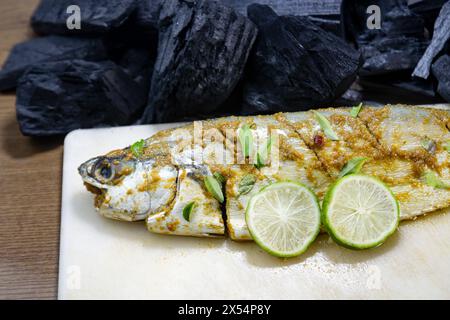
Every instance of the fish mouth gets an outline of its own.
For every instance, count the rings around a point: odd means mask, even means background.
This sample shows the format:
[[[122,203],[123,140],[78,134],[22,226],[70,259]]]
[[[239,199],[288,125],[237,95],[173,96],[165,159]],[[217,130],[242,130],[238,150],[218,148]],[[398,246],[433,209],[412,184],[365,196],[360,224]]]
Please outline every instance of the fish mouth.
[[[96,161],[96,158],[93,158],[81,164],[78,168],[78,172],[82,178],[84,180],[82,181],[88,182],[87,179],[90,178],[90,173],[92,170],[92,168]]]
[[[94,158],[87,161],[83,163],[78,167],[78,171],[83,181],[85,188],[91,193],[95,195],[95,205],[98,209],[103,201],[105,192],[105,188],[102,188],[90,175],[93,165],[98,161]]]
[[[102,184],[94,178],[93,179],[92,174],[93,168],[98,161],[99,158],[93,158],[81,164],[78,168],[79,175],[80,175],[84,183],[88,190],[89,191],[98,194],[100,189],[100,191],[101,191],[105,189],[105,185]]]
[[[96,195],[101,195],[105,192],[103,190],[87,182],[84,182],[84,185],[88,191]]]

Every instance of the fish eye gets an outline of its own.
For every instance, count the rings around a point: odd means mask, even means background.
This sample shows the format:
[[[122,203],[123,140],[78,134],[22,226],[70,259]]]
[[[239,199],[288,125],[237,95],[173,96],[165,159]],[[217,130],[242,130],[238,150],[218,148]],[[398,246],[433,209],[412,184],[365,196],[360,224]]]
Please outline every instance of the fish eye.
[[[109,182],[110,181],[114,178],[115,174],[115,170],[113,165],[109,161],[105,159],[102,159],[96,163],[94,170],[94,175],[97,180],[103,183]]]

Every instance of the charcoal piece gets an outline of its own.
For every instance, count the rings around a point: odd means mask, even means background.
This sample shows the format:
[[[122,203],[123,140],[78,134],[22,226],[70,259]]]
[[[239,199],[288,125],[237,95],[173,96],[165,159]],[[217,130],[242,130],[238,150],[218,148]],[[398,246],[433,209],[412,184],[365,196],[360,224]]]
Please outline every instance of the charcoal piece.
[[[437,92],[448,102],[450,102],[450,55],[442,55],[432,66],[432,72],[434,76],[438,81]]]
[[[326,31],[331,32],[336,35],[340,37],[342,36],[342,30],[340,21],[336,19],[322,18],[323,17],[308,16],[308,19],[322,29]]]
[[[411,70],[419,60],[426,48],[426,43],[415,38],[399,36],[400,37],[380,39],[369,44],[362,46],[360,50],[362,54],[364,62],[360,74],[363,76],[370,75],[377,75],[406,70]]]
[[[153,74],[148,106],[141,120],[146,123],[171,121],[206,113],[211,114],[218,109],[232,92],[240,79],[249,53],[257,33],[257,29],[251,21],[218,1],[200,0],[196,1],[178,0],[165,1],[161,8],[159,20],[159,38],[158,53]]]
[[[33,14],[31,20],[31,26],[36,33],[43,34],[55,34],[66,35],[81,34],[86,35],[103,34],[123,24],[136,8],[137,0],[79,0],[75,1],[71,0],[42,0]],[[80,29],[75,28],[69,29],[67,25],[67,20],[73,15],[72,11],[67,12],[69,7],[73,5],[79,6],[80,12]]]
[[[0,71],[0,91],[14,89],[19,78],[27,68],[34,64],[38,64],[49,61],[57,61],[67,59],[74,59],[97,60],[105,59],[107,55],[107,51],[101,39],[68,38],[59,36],[49,36],[47,37],[35,38],[15,45],[2,68]]]
[[[17,90],[16,112],[21,131],[24,135],[39,136],[61,135],[79,128],[87,128],[112,125],[123,125],[132,123],[139,115],[145,103],[146,95],[122,68],[110,61],[96,62],[88,62],[81,60],[65,60],[63,61],[46,63],[33,66],[20,78]]]
[[[288,14],[294,15],[309,16],[320,24],[321,27],[329,28],[337,33],[337,29],[340,19],[340,5],[342,0],[323,0],[319,2],[315,0],[292,0],[288,1],[280,0],[221,0],[224,5],[230,6],[240,13],[245,15],[247,6],[253,3],[257,3],[270,5],[279,14],[285,15]],[[141,32],[154,31],[157,27],[158,22],[159,6],[164,0],[135,0],[137,6],[130,17],[139,28]],[[64,3],[65,0],[52,0],[58,4],[54,6],[51,0],[44,0],[38,8],[35,15],[37,15],[38,11],[46,12],[50,9],[57,11],[57,8],[64,8],[63,12],[58,10],[59,19],[58,28],[62,25],[65,30],[59,31],[65,34],[72,34],[78,32],[83,32],[83,30],[68,30],[66,26],[66,20],[69,14],[65,13],[68,4]],[[97,2],[91,0],[88,6],[88,10],[97,9],[98,0]],[[82,13],[83,11],[83,2],[80,6],[80,1],[74,2],[67,3],[79,5]],[[45,33],[53,33],[58,32],[53,27]],[[50,18],[45,17],[46,21]],[[110,1],[114,5],[114,1]]]
[[[231,6],[244,15],[247,15],[247,6],[255,3],[270,6],[278,15],[289,15],[308,16],[310,20],[323,29],[332,32],[337,35],[341,36],[340,7],[342,0],[323,0],[319,1],[315,0],[237,0],[222,0],[224,4]]]
[[[368,76],[392,73],[413,69],[423,54],[429,42],[427,35],[423,18],[409,9],[406,0],[361,0],[357,1],[349,0],[343,0],[341,10],[345,38],[350,42],[353,42],[362,54],[364,62],[360,72],[361,76]],[[377,5],[380,7],[381,19],[381,29],[369,29],[367,23],[369,16],[366,9],[371,5]]]
[[[429,75],[431,65],[436,56],[440,53],[450,38],[450,0],[445,4],[444,4],[437,19],[436,20],[432,40],[430,44],[426,50],[423,56],[418,63],[412,75],[421,78],[427,79]]]
[[[305,109],[329,103],[344,93],[354,81],[360,64],[360,54],[341,39],[310,22],[306,17],[288,16],[278,16],[270,7],[256,4],[248,7],[248,17],[257,25],[259,32],[254,48],[249,59],[244,94],[244,103],[243,112],[249,114],[266,113],[280,111],[293,111]]]
[[[288,15],[311,16],[320,16],[324,17],[329,16],[334,16],[339,19],[340,12],[340,8],[342,0],[319,0],[321,1],[313,0],[222,0],[222,2],[234,8],[243,15],[247,14],[247,7],[252,4],[268,5],[279,15]]]

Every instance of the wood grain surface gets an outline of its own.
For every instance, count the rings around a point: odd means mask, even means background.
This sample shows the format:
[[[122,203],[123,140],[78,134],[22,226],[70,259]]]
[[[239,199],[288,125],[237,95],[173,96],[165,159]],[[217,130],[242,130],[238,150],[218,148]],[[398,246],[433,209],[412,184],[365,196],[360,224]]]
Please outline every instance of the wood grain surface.
[[[56,297],[59,238],[62,150],[63,138],[35,139],[22,136],[17,125],[15,111],[15,92],[0,95],[0,252],[0,299],[52,299]],[[1,0],[0,5],[0,65],[2,65],[13,45],[33,36],[28,21],[39,0]]]

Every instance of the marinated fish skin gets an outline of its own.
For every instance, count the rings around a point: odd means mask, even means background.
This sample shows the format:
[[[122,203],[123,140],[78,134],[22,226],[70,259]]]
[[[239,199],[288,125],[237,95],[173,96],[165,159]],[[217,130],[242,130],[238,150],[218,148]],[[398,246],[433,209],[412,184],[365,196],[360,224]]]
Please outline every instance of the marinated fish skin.
[[[198,169],[194,167],[187,167],[179,170],[176,199],[172,203],[172,205],[157,213],[148,215],[146,222],[148,230],[152,232],[179,235],[190,235],[204,237],[224,235],[224,225],[222,217],[220,204],[209,194],[203,188],[201,182],[196,179],[194,175],[198,174]],[[183,208],[193,200],[195,203],[188,222],[183,216]]]
[[[225,234],[225,223],[222,217],[222,206],[207,191],[203,183],[204,176],[219,173],[225,177],[226,221],[228,232],[231,238],[237,240],[251,240],[245,222],[245,208],[247,200],[262,187],[274,181],[291,179],[300,181],[309,186],[320,196],[337,176],[347,161],[357,156],[364,156],[371,159],[363,166],[363,172],[378,177],[390,186],[400,202],[403,220],[422,214],[450,206],[450,190],[430,187],[423,182],[422,175],[426,170],[434,170],[443,181],[449,183],[449,160],[445,145],[450,139],[448,127],[449,119],[449,109],[435,110],[409,106],[388,106],[383,108],[364,107],[357,118],[350,117],[348,108],[326,109],[316,110],[326,116],[339,137],[339,141],[331,141],[324,135],[312,112],[302,112],[250,117],[230,117],[198,122],[176,129],[163,130],[146,140],[143,154],[137,159],[128,148],[92,159],[80,166],[79,171],[88,189],[96,194],[96,206],[103,216],[126,221],[145,220],[150,231],[170,234],[200,236],[216,236]],[[254,136],[262,136],[272,129],[279,133],[279,171],[270,171],[270,164],[258,169],[248,160],[243,160],[236,132],[245,123],[251,125]],[[239,183],[246,174],[256,175],[256,183],[248,194],[239,195]],[[182,218],[182,208],[191,201],[195,201],[201,210],[193,210],[191,222]],[[188,135],[193,135],[198,125],[207,130],[202,140],[186,139]],[[422,141],[425,137],[432,142],[432,150],[425,150]],[[199,164],[194,156],[196,152],[205,155]],[[111,166],[114,170],[113,178],[107,179],[101,175],[108,176]],[[396,137],[403,137],[398,144]],[[320,140],[314,138],[321,134]],[[218,164],[216,153],[220,156]]]
[[[282,180],[294,180],[302,183],[314,190],[321,198],[325,193],[327,188],[331,181],[329,176],[323,168],[315,155],[304,143],[296,133],[277,119],[278,115],[273,116],[231,117],[210,122],[215,126],[220,129],[226,140],[234,146],[234,157],[236,161],[224,174],[228,179],[225,187],[226,195],[226,205],[227,227],[230,238],[234,240],[251,240],[251,236],[247,228],[245,220],[245,209],[250,198],[264,187],[271,183]],[[249,159],[245,159],[242,154],[241,145],[238,138],[239,132],[245,124],[251,128],[252,136],[251,152]],[[277,157],[273,155],[269,157],[267,165],[257,170],[254,164],[258,152],[267,145],[270,138],[273,145],[271,149],[280,151]],[[249,192],[244,193],[240,191],[240,183],[250,175],[255,179],[255,183]]]
[[[346,163],[352,158],[361,157],[366,157],[367,161],[361,172],[377,177],[385,182],[392,190],[400,202],[402,219],[407,219],[448,206],[450,194],[447,190],[437,189],[426,185],[422,178],[423,173],[430,169],[437,169],[444,181],[448,173],[448,152],[442,148],[443,143],[449,139],[448,133],[442,119],[449,116],[447,111],[412,107],[398,106],[377,108],[364,107],[357,118],[351,117],[349,108],[333,108],[316,110],[328,119],[333,130],[340,139],[335,142],[324,135],[313,112],[292,113],[284,114],[287,124],[293,126],[318,157],[332,177],[336,179]],[[424,139],[429,139],[431,144],[437,144],[437,149],[432,152],[427,151],[423,145]],[[313,138],[320,134],[323,139],[322,145],[316,145]]]
[[[443,118],[444,116],[444,111],[413,107],[399,106],[391,107],[387,106],[382,108],[364,108],[360,114],[360,118],[383,147],[394,157],[414,160],[428,165],[433,167],[437,158],[435,151],[431,152],[424,147],[424,138],[440,145],[449,139],[449,134],[443,119],[439,119],[436,115],[440,111]],[[449,113],[447,110],[447,121]]]
[[[436,108],[432,110],[433,115],[445,124],[447,130],[450,130],[450,120],[448,108],[444,105],[439,108]]]
[[[381,177],[389,185],[399,201],[401,212],[401,219],[410,219],[420,215],[450,206],[450,190],[435,188],[426,184],[422,175],[427,171],[435,171],[444,183],[450,184],[450,156],[445,146],[450,140],[450,134],[447,127],[450,116],[450,109],[442,110],[398,105],[379,108],[364,108],[360,114],[360,118],[375,137],[381,146],[387,153],[385,158],[384,173]],[[368,174],[377,174],[368,170]]]
[[[328,138],[323,132],[313,112],[307,112],[289,113],[283,114],[284,120],[287,126],[292,126],[305,142],[308,147],[314,152],[333,179],[337,178],[340,172],[346,163],[353,158],[358,157],[363,157],[369,154],[372,159],[380,159],[384,157],[383,152],[378,149],[378,144],[376,140],[363,124],[358,119],[351,117],[348,108],[342,108],[338,109],[331,108],[314,110],[320,113],[328,119],[339,140],[335,141]],[[318,137],[322,143],[317,143]]]

